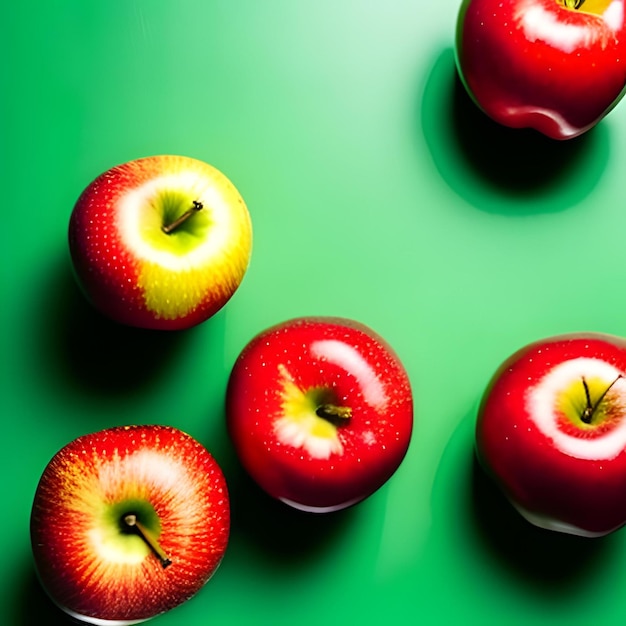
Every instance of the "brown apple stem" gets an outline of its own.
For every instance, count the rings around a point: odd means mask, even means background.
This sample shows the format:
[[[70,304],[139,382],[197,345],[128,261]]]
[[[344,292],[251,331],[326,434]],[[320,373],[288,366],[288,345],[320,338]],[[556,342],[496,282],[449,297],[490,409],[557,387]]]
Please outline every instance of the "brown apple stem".
[[[135,531],[146,543],[160,560],[161,564],[164,569],[169,566],[172,562],[158,543],[149,530],[145,528],[141,522],[139,522],[135,514],[127,514],[124,518],[124,522],[127,526]]]
[[[582,376],[582,383],[584,388],[586,399],[586,405],[580,419],[586,424],[590,424],[597,409],[600,404],[614,385],[623,377],[620,373],[616,378],[604,391],[596,401],[596,402],[592,404],[589,388],[585,378]]]
[[[352,417],[352,411],[350,407],[340,406],[329,404],[322,404],[316,410],[316,415],[334,423],[341,423],[346,421]]]
[[[171,223],[168,225],[162,225],[162,231],[167,234],[171,233],[190,218],[193,215],[199,211],[204,207],[203,203],[195,200],[193,202],[193,206]]]

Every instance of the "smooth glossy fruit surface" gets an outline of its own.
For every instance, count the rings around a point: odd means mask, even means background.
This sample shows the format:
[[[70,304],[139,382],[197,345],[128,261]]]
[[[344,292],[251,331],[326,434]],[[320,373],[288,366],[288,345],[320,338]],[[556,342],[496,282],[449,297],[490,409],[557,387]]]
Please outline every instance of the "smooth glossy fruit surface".
[[[506,126],[533,128],[554,139],[568,139],[582,134],[599,122],[623,97],[626,86],[626,21],[624,0],[594,0],[566,2],[559,0],[464,0],[458,16],[456,50],[459,73],[468,91],[480,108],[495,121]]]
[[[230,298],[241,283],[249,263],[252,241],[251,221],[245,203],[234,185],[217,169],[201,161],[187,157],[166,155],[143,158],[111,168],[88,185],[76,203],[69,223],[69,247],[76,276],[85,294],[97,309],[114,320],[128,325],[156,329],[176,330],[196,325],[216,313]]]
[[[223,474],[214,459],[201,444],[185,433],[168,426],[136,426],[114,428],[79,437],[60,450],[45,468],[35,494],[31,518],[31,541],[36,568],[43,586],[54,601],[69,614],[91,623],[132,623],[145,620],[171,609],[192,597],[209,580],[221,561],[227,546],[229,531],[229,499]]]
[[[626,339],[597,333],[580,333],[553,337],[530,344],[507,359],[495,374],[483,398],[476,427],[476,441],[478,458],[518,510],[531,522],[542,527],[585,536],[596,536],[606,534],[626,524]]]
[[[352,320],[324,317],[310,317],[290,320],[260,333],[245,347],[236,362],[230,377],[227,396],[228,429],[238,455],[247,471],[267,493],[297,508],[319,512],[336,510],[351,505],[370,495],[389,479],[404,458],[410,441],[413,421],[412,394],[408,376],[398,357],[384,340],[370,329]]]

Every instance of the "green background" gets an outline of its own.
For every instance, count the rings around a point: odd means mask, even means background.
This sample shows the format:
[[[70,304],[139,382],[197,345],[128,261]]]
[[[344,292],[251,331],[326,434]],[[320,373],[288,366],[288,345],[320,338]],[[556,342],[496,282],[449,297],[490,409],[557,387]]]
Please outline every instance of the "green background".
[[[489,377],[504,358],[529,341],[565,331],[592,330],[626,336],[626,270],[625,225],[626,104],[622,103],[588,135],[563,144],[494,126],[475,110],[456,80],[452,47],[458,0],[420,1],[329,0],[85,1],[8,3],[0,26],[2,186],[2,409],[1,622],[17,626],[68,623],[39,589],[32,570],[28,532],[31,498],[46,463],[59,448],[80,434],[123,423],[168,423],[187,431],[208,447],[225,470],[232,498],[232,533],[227,555],[211,583],[189,602],[154,621],[154,625],[321,624],[355,623],[617,625],[626,624],[626,531],[593,542],[539,531],[520,520],[475,467],[472,450],[475,409]],[[416,420],[410,451],[400,469],[380,491],[354,508],[327,516],[304,515],[267,499],[242,472],[225,435],[223,408],[225,383],[236,356],[253,335],[275,322],[306,314],[342,315],[368,324],[395,346],[413,382]],[[67,221],[77,196],[95,176],[119,162],[158,153],[178,153],[202,159],[221,169],[237,186],[250,208],[255,236],[251,266],[237,294],[217,316],[193,330],[175,334],[145,333],[104,322],[86,305],[71,279],[66,240]]]

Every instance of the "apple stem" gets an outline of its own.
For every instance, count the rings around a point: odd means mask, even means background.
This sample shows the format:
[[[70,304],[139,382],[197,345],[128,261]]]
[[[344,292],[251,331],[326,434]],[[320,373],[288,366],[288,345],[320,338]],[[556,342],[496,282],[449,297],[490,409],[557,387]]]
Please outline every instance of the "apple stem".
[[[352,415],[351,407],[339,406],[332,404],[322,404],[316,410],[316,415],[333,423],[342,423],[350,419]]]
[[[164,569],[169,566],[172,562],[158,543],[151,533],[137,518],[136,514],[127,514],[123,519],[125,524],[131,529],[133,529],[146,543],[160,560],[161,564]]]
[[[620,373],[616,378],[604,391],[596,401],[595,403],[592,403],[590,395],[589,387],[585,378],[586,377],[582,377],[582,383],[585,391],[586,401],[586,406],[581,416],[581,420],[586,424],[590,424],[598,407],[612,387],[623,377]]]
[[[170,224],[162,226],[162,231],[167,234],[171,233],[190,218],[194,214],[201,210],[204,206],[202,202],[194,200],[191,208],[190,208],[184,213]]]
[[[563,3],[565,7],[572,9],[576,9],[580,8],[585,1],[586,0],[563,0]]]

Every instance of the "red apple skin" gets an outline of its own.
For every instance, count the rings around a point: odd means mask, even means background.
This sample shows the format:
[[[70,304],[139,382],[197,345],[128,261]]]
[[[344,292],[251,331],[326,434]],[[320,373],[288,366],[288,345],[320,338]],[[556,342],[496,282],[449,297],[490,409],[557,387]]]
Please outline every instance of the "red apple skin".
[[[113,620],[120,623],[136,623],[172,609],[196,594],[215,572],[223,557],[228,543],[230,518],[229,499],[223,474],[213,457],[192,437],[172,427],[151,425],[118,427],[82,436],[63,447],[52,459],[44,470],[35,494],[31,518],[31,540],[36,570],[43,586],[54,602],[71,615],[84,621],[95,623]],[[150,551],[137,562],[127,562],[122,550],[106,546],[107,534],[96,535],[108,527],[102,520],[116,504],[136,499],[149,502],[160,519],[161,529],[158,541],[172,563],[164,568],[158,558]]]
[[[584,536],[602,536],[626,525],[626,439],[623,428],[626,421],[626,380],[620,381],[621,397],[616,406],[617,423],[622,425],[621,448],[604,458],[579,458],[563,451],[553,438],[544,433],[531,413],[529,399],[534,390],[555,366],[580,359],[594,359],[607,364],[626,377],[626,338],[598,333],[574,333],[549,338],[532,343],[512,355],[500,366],[487,387],[480,406],[476,427],[476,452],[481,465],[502,489],[509,499],[527,519],[538,526]],[[602,435],[601,431],[578,431],[570,425],[559,430],[584,443]]]
[[[236,360],[227,388],[227,424],[229,433],[241,463],[258,485],[270,495],[298,509],[320,513],[342,509],[368,497],[389,479],[403,460],[409,446],[413,423],[413,402],[409,378],[399,359],[390,346],[371,329],[353,320],[329,317],[303,317],[286,321],[264,331],[251,340]],[[353,411],[348,423],[337,426],[336,434],[342,450],[331,452],[327,458],[316,458],[304,447],[280,440],[276,428],[282,418],[289,413],[283,409],[285,373],[303,394],[315,388],[329,390],[337,403]]]
[[[80,195],[71,214],[68,233],[70,254],[76,279],[84,294],[96,309],[118,323],[141,328],[160,330],[181,330],[200,324],[215,314],[227,303],[243,280],[251,256],[252,232],[250,217],[242,197],[228,178],[211,165],[189,157],[173,155],[159,155],[134,160],[111,168],[92,181]],[[191,181],[189,190],[181,182],[177,191],[190,194],[193,199],[207,197],[206,205],[194,220],[207,219],[208,236],[221,241],[207,255],[204,265],[171,271],[160,262],[149,262],[131,245],[123,227],[128,213],[128,199],[139,190],[147,187],[157,179],[178,177]],[[216,237],[209,231],[216,228],[216,221],[224,224],[224,219],[214,220],[211,203],[217,197],[231,208],[228,223]],[[152,232],[151,237],[166,240],[168,235]],[[148,213],[153,198],[144,202]]]
[[[457,65],[463,83],[478,106],[491,118],[502,125],[515,128],[530,127],[556,140],[569,139],[580,135],[596,125],[623,97],[626,84],[626,24],[624,0],[613,0],[610,11],[600,15],[584,12],[584,3],[579,10],[568,9],[556,0],[464,0],[458,16],[456,47]]]

